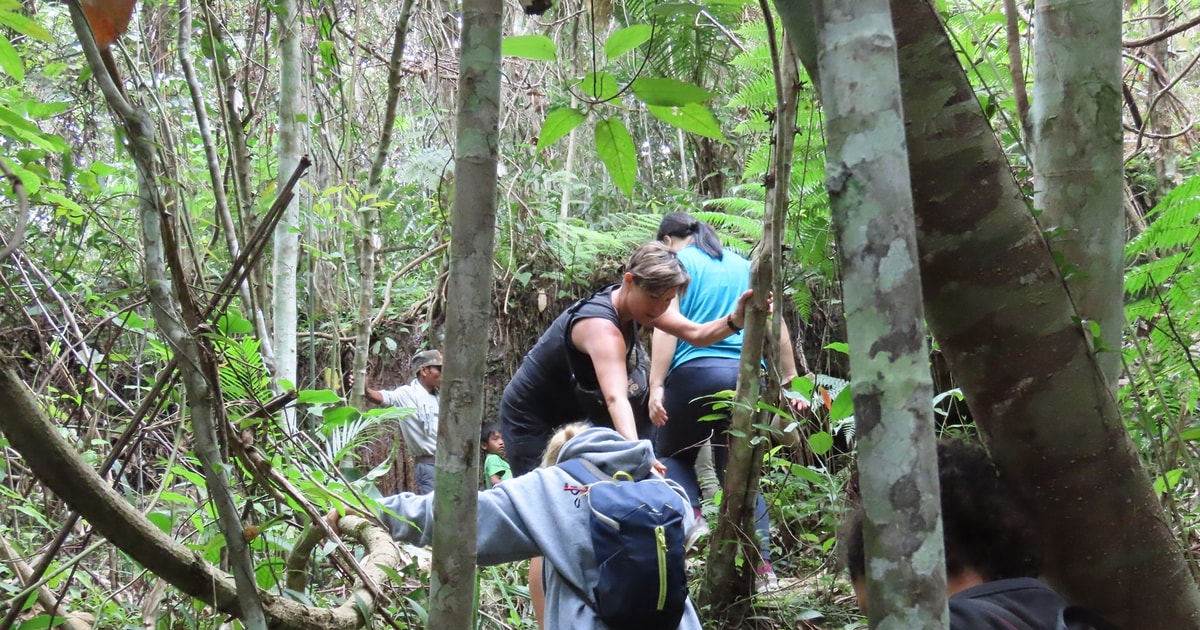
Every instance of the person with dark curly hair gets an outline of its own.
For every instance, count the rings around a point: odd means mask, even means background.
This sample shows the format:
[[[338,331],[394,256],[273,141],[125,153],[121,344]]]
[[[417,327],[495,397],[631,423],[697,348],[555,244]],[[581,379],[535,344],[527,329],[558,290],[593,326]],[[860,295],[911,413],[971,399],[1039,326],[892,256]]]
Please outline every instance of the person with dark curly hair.
[[[940,441],[937,450],[951,630],[1055,630],[1061,628],[1106,628],[1107,623],[1091,614],[1074,607],[1068,607],[1060,595],[1038,579],[1041,563],[1031,522],[1021,503],[1012,495],[983,446],[977,442],[957,439]],[[860,501],[855,506],[844,526],[840,541],[843,560],[849,571],[860,608],[866,611],[866,582],[863,531],[864,511]],[[1084,623],[1071,621],[1076,616],[1088,618]]]

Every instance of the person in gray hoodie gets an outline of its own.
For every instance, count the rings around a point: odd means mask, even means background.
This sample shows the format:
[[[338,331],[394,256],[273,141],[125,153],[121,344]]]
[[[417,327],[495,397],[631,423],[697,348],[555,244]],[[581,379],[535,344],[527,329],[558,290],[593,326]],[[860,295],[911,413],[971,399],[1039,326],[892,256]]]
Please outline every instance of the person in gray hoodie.
[[[552,440],[543,466],[519,477],[512,478],[478,494],[478,564],[491,565],[543,556],[545,560],[546,628],[566,630],[604,630],[608,628],[571,585],[590,593],[598,582],[598,568],[592,545],[588,502],[579,500],[579,482],[553,464],[583,457],[608,475],[624,470],[638,480],[649,475],[656,459],[649,440],[630,441],[611,428],[576,425],[565,426]],[[417,545],[429,545],[434,528],[433,495],[400,494],[381,499],[382,520],[395,540]],[[690,598],[678,630],[700,630],[702,626]],[[685,515],[685,532],[696,525],[689,510]],[[556,458],[553,453],[561,445]]]

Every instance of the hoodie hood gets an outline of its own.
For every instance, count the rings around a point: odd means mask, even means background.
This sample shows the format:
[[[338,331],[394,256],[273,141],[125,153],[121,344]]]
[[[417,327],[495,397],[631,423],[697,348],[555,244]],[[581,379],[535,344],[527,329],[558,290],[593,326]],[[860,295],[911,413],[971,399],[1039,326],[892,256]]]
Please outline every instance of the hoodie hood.
[[[606,473],[611,474],[622,471],[626,472],[636,479],[641,479],[649,475],[653,464],[656,460],[651,443],[647,440],[630,441],[614,430],[606,427],[592,427],[581,432],[566,443],[559,454],[558,463],[578,458],[587,460]]]

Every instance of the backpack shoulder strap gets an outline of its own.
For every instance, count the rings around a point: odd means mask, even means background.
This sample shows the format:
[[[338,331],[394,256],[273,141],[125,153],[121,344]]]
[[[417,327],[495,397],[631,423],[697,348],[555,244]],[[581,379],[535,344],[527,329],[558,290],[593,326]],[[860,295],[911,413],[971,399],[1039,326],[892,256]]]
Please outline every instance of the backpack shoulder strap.
[[[589,462],[581,458],[575,458],[557,464],[561,469],[577,481],[588,487],[603,478],[601,471]],[[577,585],[560,573],[563,583],[593,610],[598,611],[597,603],[583,588]],[[543,584],[546,580],[549,562],[543,565]]]
[[[596,482],[611,478],[592,463],[582,458],[575,458],[560,463],[557,465],[571,476],[585,485],[589,485]]]
[[[574,377],[576,370],[570,349],[574,346],[570,343],[572,327],[579,311],[596,296],[614,285],[605,285],[585,297],[578,300],[567,309],[568,319],[564,331],[564,346],[567,350],[566,354],[568,366],[571,376]],[[633,321],[633,337],[634,341],[627,350],[626,359],[634,355],[636,346],[640,344],[638,333],[638,323]]]

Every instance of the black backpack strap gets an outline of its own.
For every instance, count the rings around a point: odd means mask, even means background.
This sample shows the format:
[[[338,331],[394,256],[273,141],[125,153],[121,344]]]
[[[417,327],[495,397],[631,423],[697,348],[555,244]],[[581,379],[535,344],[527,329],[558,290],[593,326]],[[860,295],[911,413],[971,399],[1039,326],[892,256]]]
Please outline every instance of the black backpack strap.
[[[566,472],[572,477],[586,486],[599,481],[611,478],[591,462],[581,458],[576,458],[559,463],[558,466]]]
[[[564,343],[569,371],[573,380],[575,379],[576,367],[572,357],[572,351],[571,334],[577,313],[588,303],[599,294],[613,287],[615,285],[607,285],[594,291],[586,297],[579,299],[567,309],[568,319],[564,328]],[[633,343],[627,348],[626,359],[627,365],[631,356],[636,356],[636,346],[640,345],[638,334],[638,325],[635,319],[633,323]]]

